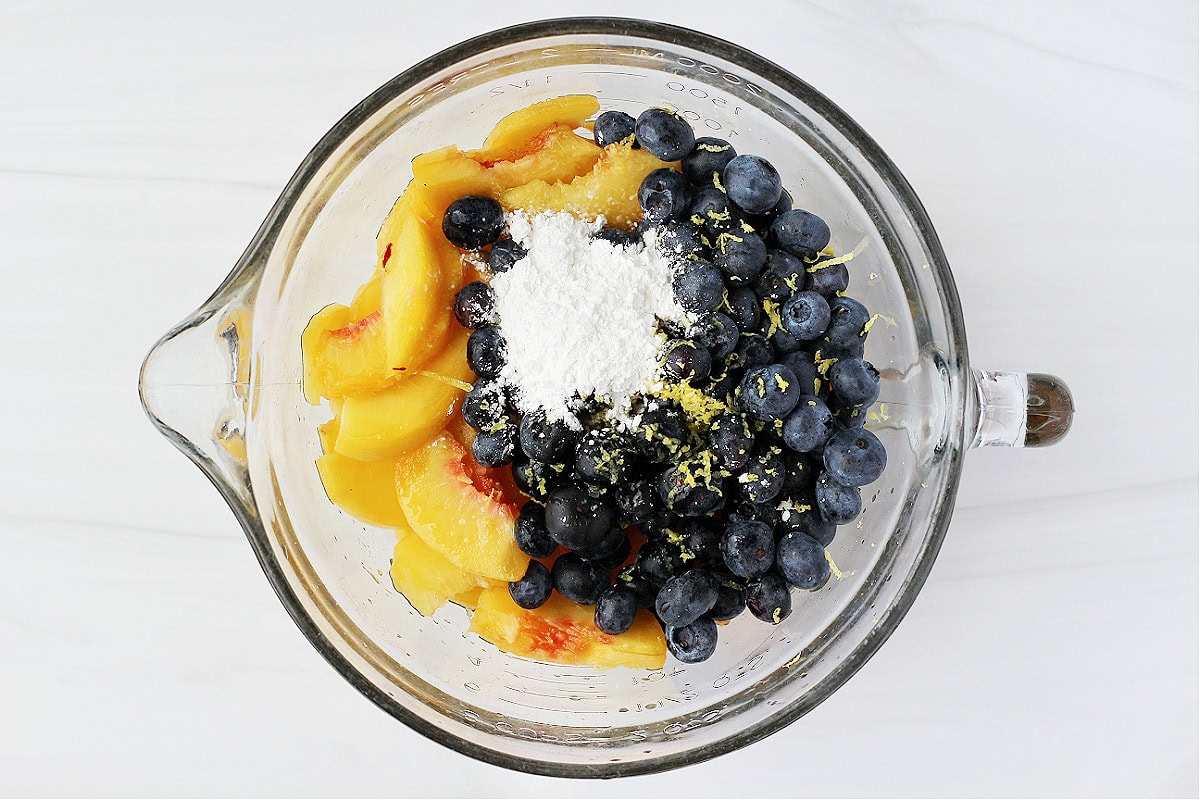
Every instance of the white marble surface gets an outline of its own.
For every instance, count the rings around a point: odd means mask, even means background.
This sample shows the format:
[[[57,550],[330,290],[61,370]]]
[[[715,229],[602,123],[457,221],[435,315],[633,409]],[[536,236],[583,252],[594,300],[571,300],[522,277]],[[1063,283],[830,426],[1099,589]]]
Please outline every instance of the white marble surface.
[[[791,2],[752,0],[605,7],[589,2],[426,3],[415,18],[399,3],[5,3],[0,6],[0,235],[4,280],[0,525],[0,795],[770,796],[775,795],[1197,795],[1197,10],[1194,2]],[[604,783],[563,783],[476,764],[418,736],[373,707],[330,669],[286,618],[224,503],[188,462],[156,434],[138,408],[134,382],[145,349],[210,291],[235,260],[304,153],[348,107],[403,68],[462,38],[516,21],[601,10],[638,13],[702,29],[741,43],[803,76],[853,115],[892,156],[925,202],[956,271],[977,367],[1052,371],[1070,380],[1080,411],[1069,439],[1053,450],[971,452],[952,529],[926,589],[896,634],[858,676],[802,722],[741,752],[669,774]]]

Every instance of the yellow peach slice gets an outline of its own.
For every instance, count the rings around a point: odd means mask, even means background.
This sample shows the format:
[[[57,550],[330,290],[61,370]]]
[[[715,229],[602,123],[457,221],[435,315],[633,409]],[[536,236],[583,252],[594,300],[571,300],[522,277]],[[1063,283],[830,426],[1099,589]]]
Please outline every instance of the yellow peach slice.
[[[653,170],[674,165],[663,162],[641,149],[632,149],[631,145],[618,143],[606,147],[591,172],[567,182],[550,183],[537,180],[499,192],[497,199],[506,210],[523,209],[530,212],[563,211],[585,218],[594,218],[604,214],[609,225],[629,229],[641,220],[641,211],[637,198],[637,191],[646,175]]]
[[[361,285],[354,295],[350,307],[350,311],[353,319],[360,320],[380,309],[383,268],[377,268],[368,281]]]
[[[580,605],[555,593],[543,606],[531,610],[523,609],[513,601],[506,586],[482,590],[471,620],[470,629],[505,652],[535,660],[574,665],[659,669],[665,664],[666,642],[662,629],[648,610],[640,610],[632,628],[623,634],[614,636],[603,633],[593,624],[594,607]]]
[[[387,365],[397,370],[417,368],[440,343],[436,333],[439,328],[444,335],[450,310],[446,305],[448,263],[444,263],[437,242],[423,221],[414,215],[405,215],[402,220],[395,247],[385,268],[381,286],[381,312],[383,318]]]
[[[420,371],[411,371],[392,387],[376,392],[345,397],[333,451],[345,456],[359,460],[381,460],[394,459],[429,442],[442,431],[465,393],[463,384],[475,378],[466,360],[467,331],[461,329],[451,337],[443,351],[434,357]]]
[[[483,588],[493,585],[492,581],[466,572],[456,567],[425,543],[421,537],[413,533],[406,522],[396,526],[397,537],[390,573],[394,586],[422,616],[431,616],[447,601],[467,600],[473,606]],[[391,493],[395,494],[394,476]]]
[[[485,140],[484,149],[492,160],[508,159],[515,153],[522,152],[527,142],[551,125],[562,124],[572,129],[581,127],[585,121],[599,111],[599,101],[592,95],[567,95],[535,103],[513,112],[500,120]]]
[[[517,508],[503,499],[502,494],[493,487],[480,487],[473,481],[464,464],[472,456],[448,434],[444,434],[424,447],[398,459],[395,474],[396,493],[411,527],[426,543],[453,564],[464,571],[500,581],[516,580],[525,574],[530,558],[516,546],[514,532]]]
[[[365,523],[380,527],[395,527],[405,524],[405,519],[395,494],[394,474],[395,470],[394,461],[360,461],[348,458],[335,452],[329,452],[319,457],[315,463],[325,491],[330,500],[348,514]]]
[[[486,156],[487,151],[472,151],[465,154],[488,167],[495,190],[504,190],[536,180],[548,182],[569,181],[588,172],[600,158],[603,152],[593,141],[579,136],[572,128],[565,125],[552,125],[528,142],[528,150],[510,159],[493,160]]]

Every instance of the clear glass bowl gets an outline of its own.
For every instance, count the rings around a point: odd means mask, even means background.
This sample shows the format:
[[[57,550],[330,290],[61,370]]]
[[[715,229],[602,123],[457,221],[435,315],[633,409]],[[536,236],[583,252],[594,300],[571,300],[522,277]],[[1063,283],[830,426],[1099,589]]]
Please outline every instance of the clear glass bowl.
[[[471,756],[510,768],[559,776],[602,777],[662,770],[705,759],[755,741],[802,716],[843,684],[886,639],[910,606],[931,568],[950,519],[964,452],[969,446],[1047,444],[1065,434],[1073,409],[1065,386],[1048,376],[973,372],[968,366],[964,326],[951,273],[928,218],[907,182],[868,136],[829,100],[785,70],[721,39],[646,21],[564,18],[501,30],[453,47],[402,73],[351,110],[306,157],[231,274],[203,306],[155,345],[142,368],[142,403],[158,428],[208,475],[240,520],[265,573],[296,622],[320,653],[370,700],[415,730]],[[882,394],[868,424],[889,448],[888,470],[863,492],[864,512],[829,548],[839,571],[823,590],[793,595],[794,611],[781,626],[767,625],[745,615],[722,629],[717,654],[704,664],[685,666],[670,660],[663,671],[563,667],[505,655],[466,630],[468,616],[456,606],[424,619],[392,588],[387,574],[395,536],[352,520],[326,500],[313,463],[320,452],[315,428],[331,414],[301,398],[301,330],[323,304],[347,300],[372,269],[378,225],[411,178],[411,158],[447,144],[477,147],[497,119],[532,102],[569,93],[596,93],[604,108],[637,113],[664,102],[676,107],[700,133],[727,138],[740,152],[761,154],[777,165],[798,207],[812,209],[829,221],[837,253],[867,243],[853,263],[851,294],[881,315],[868,339],[867,356],[882,371]]]

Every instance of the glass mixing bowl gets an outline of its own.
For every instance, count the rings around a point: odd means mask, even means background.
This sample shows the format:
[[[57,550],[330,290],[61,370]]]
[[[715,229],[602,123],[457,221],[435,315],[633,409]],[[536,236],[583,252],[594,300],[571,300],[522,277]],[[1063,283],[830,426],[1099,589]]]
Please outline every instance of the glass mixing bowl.
[[[950,520],[964,452],[973,445],[1047,445],[1068,429],[1073,406],[1064,385],[1049,376],[975,372],[968,365],[964,326],[951,273],[927,215],[907,182],[867,134],[823,95],[781,68],[721,39],[646,21],[589,18],[546,21],[493,32],[451,48],[402,73],[356,106],[317,144],[292,178],[231,274],[204,305],[156,344],[143,365],[140,387],[143,406],[159,430],[197,464],[229,502],[282,603],[319,652],[369,700],[418,731],[468,755],[514,769],[561,776],[600,777],[650,772],[684,765],[746,745],[799,718],[829,696],[875,652],[903,617],[929,573]],[[467,631],[467,612],[450,605],[431,618],[420,617],[392,587],[387,574],[395,536],[354,521],[326,500],[313,462],[320,453],[316,428],[331,412],[306,404],[301,394],[301,331],[314,313],[328,302],[346,302],[375,264],[375,232],[410,178],[413,156],[451,143],[474,148],[498,118],[533,102],[569,93],[595,93],[604,107],[636,114],[648,107],[670,103],[702,134],[727,138],[741,152],[763,155],[777,165],[797,207],[815,210],[829,222],[838,253],[866,244],[851,266],[851,294],[880,316],[868,339],[867,356],[882,372],[881,395],[868,424],[888,446],[889,462],[883,477],[863,490],[864,512],[841,530],[829,550],[838,570],[822,591],[793,594],[794,613],[773,627],[744,615],[722,629],[718,650],[708,662],[685,667],[671,659],[662,671],[557,666],[506,655]]]

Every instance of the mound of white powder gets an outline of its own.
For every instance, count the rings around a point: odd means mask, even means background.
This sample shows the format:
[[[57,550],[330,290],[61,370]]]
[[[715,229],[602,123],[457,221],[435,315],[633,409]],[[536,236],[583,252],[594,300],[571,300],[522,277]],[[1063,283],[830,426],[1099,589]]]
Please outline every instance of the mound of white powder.
[[[631,397],[658,389],[658,354],[664,339],[658,332],[660,320],[684,326],[692,319],[675,301],[671,285],[672,255],[659,249],[654,237],[623,247],[592,237],[604,224],[603,218],[590,222],[562,212],[531,215],[513,211],[508,217],[509,232],[529,253],[506,272],[495,275],[491,281],[508,357],[499,380],[517,389],[517,402],[523,412],[543,407],[551,419],[575,420],[569,404],[575,397],[593,395],[612,403],[614,420],[628,423]]]

